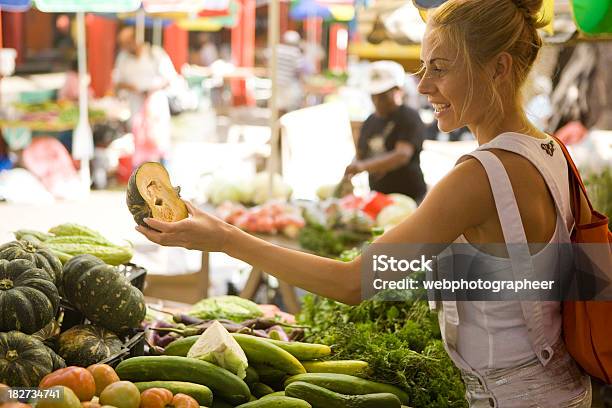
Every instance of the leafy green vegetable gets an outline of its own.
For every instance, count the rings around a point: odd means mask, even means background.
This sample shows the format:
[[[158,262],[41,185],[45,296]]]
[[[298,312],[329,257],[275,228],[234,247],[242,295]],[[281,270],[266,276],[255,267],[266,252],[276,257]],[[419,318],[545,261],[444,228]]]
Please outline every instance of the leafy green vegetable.
[[[598,211],[608,216],[609,218],[608,226],[612,230],[612,168],[608,167],[599,173],[592,173],[585,178],[584,182],[594,207]]]
[[[195,304],[188,312],[189,315],[205,320],[220,319],[226,319],[238,322],[263,316],[263,312],[259,308],[256,303],[246,299],[241,298],[237,296],[220,296],[201,300]]]
[[[464,387],[459,374],[443,347],[436,315],[429,311],[427,303],[423,300],[415,300],[403,302],[366,301],[357,306],[350,306],[313,295],[306,295],[303,308],[298,318],[299,323],[312,327],[307,334],[307,340],[332,346],[334,353],[328,359],[354,359],[366,361],[371,369],[368,377],[373,380],[397,385],[410,394],[410,407],[467,407],[464,397]]]

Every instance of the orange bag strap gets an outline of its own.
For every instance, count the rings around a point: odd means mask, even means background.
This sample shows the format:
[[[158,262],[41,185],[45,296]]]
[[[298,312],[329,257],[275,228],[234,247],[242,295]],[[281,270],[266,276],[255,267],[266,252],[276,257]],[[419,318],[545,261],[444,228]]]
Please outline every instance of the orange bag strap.
[[[574,211],[574,219],[576,220],[575,224],[578,225],[580,219],[581,209],[581,205],[580,190],[584,194],[591,212],[594,210],[593,206],[588,196],[587,191],[579,172],[567,148],[559,139],[554,136],[552,136],[561,148],[566,159],[570,175],[570,190],[572,203],[572,207]],[[576,187],[578,184],[579,188]]]

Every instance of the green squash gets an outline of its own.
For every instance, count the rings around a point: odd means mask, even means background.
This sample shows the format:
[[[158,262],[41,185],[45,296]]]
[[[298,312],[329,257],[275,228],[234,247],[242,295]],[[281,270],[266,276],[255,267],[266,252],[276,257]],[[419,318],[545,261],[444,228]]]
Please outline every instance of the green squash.
[[[97,266],[106,266],[105,262],[94,256],[87,254],[89,255],[74,256],[65,264],[63,269],[62,284],[63,292],[67,300],[76,307],[76,286],[79,279],[85,272]]]
[[[24,259],[19,259],[8,261],[0,258],[0,331],[6,331],[17,330],[29,334],[36,332],[44,327],[55,317],[58,310],[60,300],[57,288],[48,273],[41,269],[35,267],[33,263]]]
[[[59,355],[65,360],[68,365],[74,365],[84,367],[97,363],[120,352],[123,347],[122,341],[113,333],[105,329],[90,325],[79,325],[71,328],[60,335],[59,342]]]
[[[160,163],[152,162],[148,162],[139,166],[132,174],[129,180],[126,197],[126,202],[129,210],[137,223],[142,226],[147,226],[142,219],[147,218],[153,218],[169,222],[178,221],[188,217],[188,212],[185,204],[180,198],[179,193],[180,189],[172,187],[169,175],[167,171]]]
[[[45,345],[39,340],[33,337],[17,331],[12,331],[5,333],[0,333],[0,383],[15,387],[37,387],[43,377],[55,370],[65,367],[64,361],[55,352]]]
[[[117,333],[122,333],[128,329],[138,327],[145,316],[146,311],[143,293],[136,288],[115,268],[106,264],[91,255],[79,255],[70,260],[65,267],[64,290],[69,301],[89,319],[92,323]]]
[[[44,270],[49,273],[56,285],[60,285],[62,274],[62,264],[57,256],[50,250],[32,241],[24,240],[10,242],[0,246],[0,259],[12,260],[17,259],[25,259],[32,262],[36,267]]]

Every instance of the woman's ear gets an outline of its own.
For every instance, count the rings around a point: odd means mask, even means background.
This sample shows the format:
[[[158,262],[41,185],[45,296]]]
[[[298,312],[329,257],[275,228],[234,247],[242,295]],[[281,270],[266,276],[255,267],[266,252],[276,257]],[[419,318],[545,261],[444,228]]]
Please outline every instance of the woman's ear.
[[[493,80],[504,80],[509,77],[511,73],[512,63],[512,56],[506,52],[501,52],[494,60],[495,65],[494,67],[494,71]]]

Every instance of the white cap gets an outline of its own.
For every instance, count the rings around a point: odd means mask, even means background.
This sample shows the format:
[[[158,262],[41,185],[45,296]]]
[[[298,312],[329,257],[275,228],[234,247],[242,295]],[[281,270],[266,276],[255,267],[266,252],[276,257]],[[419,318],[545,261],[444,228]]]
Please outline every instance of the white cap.
[[[289,30],[290,31],[286,31],[283,35],[283,42],[287,44],[296,45],[298,45],[301,39],[299,33],[295,31]]]
[[[395,87],[403,88],[405,79],[405,72],[402,66],[398,63],[391,61],[375,61],[370,66],[368,90],[371,95],[375,95],[383,93]]]

